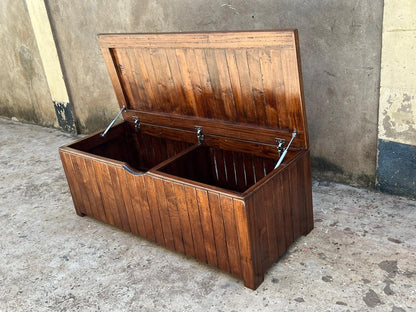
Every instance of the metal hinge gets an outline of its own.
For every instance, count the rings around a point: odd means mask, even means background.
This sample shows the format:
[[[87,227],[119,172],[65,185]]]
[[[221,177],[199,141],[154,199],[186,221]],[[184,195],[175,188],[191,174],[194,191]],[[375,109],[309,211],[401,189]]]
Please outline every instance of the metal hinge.
[[[135,116],[133,116],[136,133],[137,132],[140,130],[141,126],[140,122],[139,117]]]
[[[197,136],[198,144],[200,145],[204,144],[204,134],[202,133],[202,129],[203,130],[201,126],[195,126],[195,128],[197,131]]]
[[[286,147],[284,149],[283,146],[284,142],[285,144],[285,140],[283,139],[277,138],[275,139],[278,144],[277,148],[278,150],[279,155],[279,159],[274,168],[275,169],[277,169],[280,165],[285,157],[289,148],[297,134],[296,128],[292,133],[292,137],[290,141]]]
[[[101,136],[104,137],[120,116],[126,109],[126,108],[127,107],[123,106],[120,111],[108,126],[102,134],[101,132]]]

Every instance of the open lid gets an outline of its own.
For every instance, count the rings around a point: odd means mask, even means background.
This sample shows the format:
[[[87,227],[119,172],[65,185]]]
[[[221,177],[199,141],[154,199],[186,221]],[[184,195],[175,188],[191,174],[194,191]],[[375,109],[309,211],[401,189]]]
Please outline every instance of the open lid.
[[[290,141],[292,131],[296,130],[297,134],[291,147],[303,149],[308,149],[308,135],[304,104],[297,30],[283,31],[215,32],[192,33],[130,34],[99,34],[99,41],[120,107],[126,107],[123,118],[133,122],[133,116],[137,116],[143,122],[195,131],[193,126],[202,126],[205,135],[216,135],[274,145],[276,136]]]

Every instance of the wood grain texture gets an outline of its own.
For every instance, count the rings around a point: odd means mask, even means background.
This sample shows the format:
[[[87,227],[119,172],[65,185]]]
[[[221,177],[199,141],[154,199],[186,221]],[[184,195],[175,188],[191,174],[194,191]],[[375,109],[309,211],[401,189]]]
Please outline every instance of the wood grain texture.
[[[185,116],[212,121],[222,121],[233,122],[243,128],[247,125],[266,126],[272,129],[292,132],[295,128],[299,134],[296,144],[307,150],[308,141],[303,95],[301,88],[301,70],[299,66],[298,36],[296,31],[260,31],[258,32],[226,32],[189,34],[138,34],[100,35],[99,40],[114,88],[121,107],[124,106],[134,114],[151,112],[177,116]],[[166,119],[156,121],[161,125],[170,126]]]

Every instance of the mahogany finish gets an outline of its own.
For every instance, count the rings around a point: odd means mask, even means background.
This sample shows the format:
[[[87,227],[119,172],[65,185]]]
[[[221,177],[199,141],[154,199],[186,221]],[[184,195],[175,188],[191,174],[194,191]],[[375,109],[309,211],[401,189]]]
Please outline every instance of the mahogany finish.
[[[99,39],[120,107],[125,107],[124,122],[112,128],[105,137],[97,133],[60,148],[60,154],[77,214],[93,217],[195,258],[244,280],[245,286],[255,289],[260,285],[268,268],[278,259],[297,238],[310,232],[313,227],[310,158],[301,76],[297,31],[260,31],[252,32],[99,35]],[[295,128],[297,135],[282,165],[274,170],[278,157],[275,138],[284,138],[288,143]],[[202,126],[203,142],[198,142],[195,126]],[[140,130],[134,126],[134,116],[140,119]]]

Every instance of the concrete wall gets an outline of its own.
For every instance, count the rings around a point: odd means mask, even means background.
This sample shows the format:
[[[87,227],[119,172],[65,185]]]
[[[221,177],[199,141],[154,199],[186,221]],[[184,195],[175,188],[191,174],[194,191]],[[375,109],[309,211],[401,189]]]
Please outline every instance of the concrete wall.
[[[259,1],[143,0],[114,1],[110,0],[68,1],[45,0],[77,125],[78,132],[87,133],[102,128],[119,110],[96,38],[97,33],[110,32],[153,32],[299,28],[305,94],[315,177],[321,176],[340,181],[370,185],[374,184],[375,177],[377,142],[377,117],[378,109],[382,14],[383,0],[340,1],[268,0]],[[10,91],[1,90],[10,98],[9,102],[16,103]],[[9,20],[19,20],[20,16],[11,17],[2,11]],[[5,105],[2,99],[0,106],[4,110]],[[10,31],[7,36],[14,37],[14,33]],[[42,69],[36,69],[35,73],[41,73]],[[1,115],[12,116],[4,111]],[[25,105],[30,106],[27,98]],[[16,6],[22,6],[20,0]]]
[[[379,133],[378,152],[377,185],[380,190],[392,193],[416,197],[416,18],[416,1],[412,0],[395,1],[391,0],[385,0],[383,35],[381,82],[379,112]]]
[[[2,0],[0,3],[0,38],[1,42],[0,55],[1,64],[0,69],[0,116],[4,116],[22,121],[35,123],[46,126],[58,126],[57,119],[41,61],[37,45],[32,28],[29,15],[24,1],[8,0]]]

